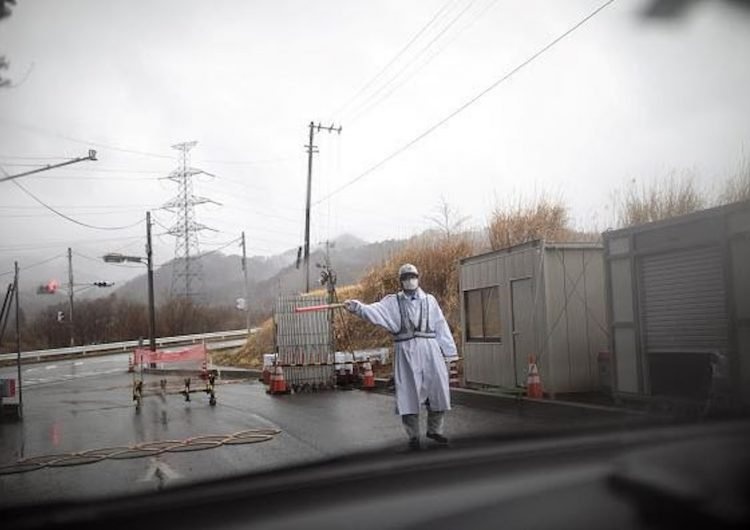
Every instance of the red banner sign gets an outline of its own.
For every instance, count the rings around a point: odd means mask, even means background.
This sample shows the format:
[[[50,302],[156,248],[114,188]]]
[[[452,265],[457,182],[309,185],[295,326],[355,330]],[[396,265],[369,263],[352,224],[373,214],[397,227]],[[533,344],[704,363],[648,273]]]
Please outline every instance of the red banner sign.
[[[181,350],[173,351],[168,351],[158,350],[153,352],[148,349],[139,348],[134,351],[134,360],[135,364],[152,363],[177,362],[195,360],[202,361],[207,360],[207,351],[204,344],[189,347]]]

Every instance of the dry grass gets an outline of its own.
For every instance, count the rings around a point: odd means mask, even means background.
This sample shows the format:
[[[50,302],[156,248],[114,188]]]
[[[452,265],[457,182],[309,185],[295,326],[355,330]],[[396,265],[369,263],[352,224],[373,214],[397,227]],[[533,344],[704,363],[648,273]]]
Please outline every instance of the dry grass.
[[[750,200],[750,158],[744,156],[740,161],[738,169],[734,176],[726,180],[722,191],[719,196],[718,200],[719,204],[726,204],[743,201]]]
[[[622,227],[636,225],[670,218],[694,212],[706,207],[709,201],[704,193],[697,188],[693,175],[687,172],[680,174],[673,172],[665,178],[655,181],[648,185],[638,186],[634,180],[624,192],[616,193],[615,197],[618,225]]]
[[[262,366],[262,355],[265,353],[272,353],[274,350],[274,325],[272,319],[268,319],[262,323],[258,332],[250,336],[245,346],[238,351],[230,352],[218,352],[213,355],[213,362],[218,365],[229,366],[235,366],[247,368],[260,369]]]
[[[470,239],[461,235],[445,236],[425,235],[413,239],[401,249],[388,258],[380,265],[369,270],[363,277],[358,285],[341,288],[338,292],[339,299],[357,299],[365,303],[372,303],[400,290],[397,274],[399,266],[407,262],[416,265],[420,272],[420,285],[425,291],[434,295],[440,304],[455,338],[460,339],[460,318],[458,290],[458,260],[473,253],[473,245]],[[344,349],[354,349],[392,346],[392,338],[387,332],[348,314],[343,313],[335,319],[335,333],[339,345]]]
[[[507,205],[496,207],[491,215],[487,228],[491,250],[505,248],[533,240],[542,239],[553,241],[567,241],[578,238],[569,226],[568,209],[561,199],[552,199],[543,195],[531,201],[526,201],[518,199]]]

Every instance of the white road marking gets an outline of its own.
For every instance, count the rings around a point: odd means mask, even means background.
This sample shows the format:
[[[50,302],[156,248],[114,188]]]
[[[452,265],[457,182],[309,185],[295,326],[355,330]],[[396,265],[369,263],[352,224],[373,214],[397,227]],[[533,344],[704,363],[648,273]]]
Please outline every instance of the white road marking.
[[[57,365],[48,365],[50,366],[46,366],[45,369],[48,370],[57,368]]]
[[[181,475],[164,462],[152,457],[150,459],[150,463],[145,475],[139,482],[156,481],[160,487],[164,486],[167,482],[181,478]]]

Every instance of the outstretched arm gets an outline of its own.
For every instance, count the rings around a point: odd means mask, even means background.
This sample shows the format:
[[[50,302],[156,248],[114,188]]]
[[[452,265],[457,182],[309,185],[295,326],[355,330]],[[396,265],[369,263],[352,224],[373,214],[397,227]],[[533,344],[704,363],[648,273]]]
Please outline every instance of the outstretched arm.
[[[347,310],[372,324],[382,327],[391,333],[397,333],[401,327],[400,316],[396,295],[388,295],[380,301],[370,304],[365,304],[357,300],[348,300],[344,302],[345,306]]]

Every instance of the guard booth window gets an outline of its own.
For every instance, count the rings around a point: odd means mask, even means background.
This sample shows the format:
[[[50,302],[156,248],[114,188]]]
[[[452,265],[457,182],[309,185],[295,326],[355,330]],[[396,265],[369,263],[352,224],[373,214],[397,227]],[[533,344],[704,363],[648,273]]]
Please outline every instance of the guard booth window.
[[[487,288],[466,291],[464,300],[466,320],[466,335],[467,341],[482,342],[501,342],[501,326],[499,310],[499,288],[495,286]]]

